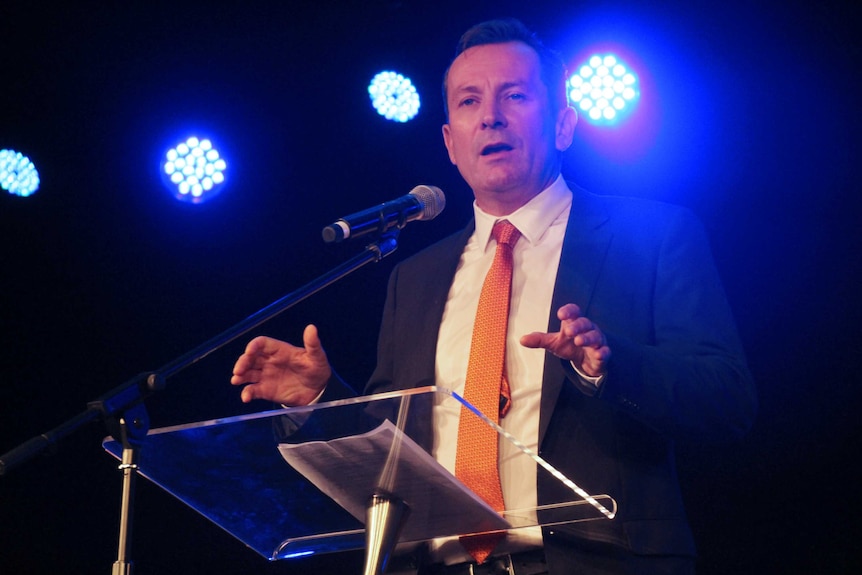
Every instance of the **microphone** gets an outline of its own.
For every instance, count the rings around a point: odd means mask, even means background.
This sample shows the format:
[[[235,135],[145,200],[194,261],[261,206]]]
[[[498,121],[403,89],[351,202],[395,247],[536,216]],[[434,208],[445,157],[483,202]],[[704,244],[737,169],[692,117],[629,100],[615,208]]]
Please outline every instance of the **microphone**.
[[[441,213],[445,207],[445,196],[439,188],[427,185],[419,185],[402,197],[347,216],[322,229],[323,240],[327,243],[337,243],[349,238],[356,238],[371,234],[382,234],[394,228],[402,229],[408,222],[415,220],[431,220]]]

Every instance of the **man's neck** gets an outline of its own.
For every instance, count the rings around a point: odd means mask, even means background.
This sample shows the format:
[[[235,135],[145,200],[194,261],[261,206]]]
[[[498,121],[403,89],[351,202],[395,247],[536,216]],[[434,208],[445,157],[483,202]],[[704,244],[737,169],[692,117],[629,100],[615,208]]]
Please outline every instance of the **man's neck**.
[[[561,176],[558,170],[555,175],[547,180],[544,185],[537,189],[525,190],[520,189],[508,191],[484,194],[474,194],[476,199],[476,205],[486,213],[493,216],[500,217],[510,215],[528,203],[534,198],[552,185]]]

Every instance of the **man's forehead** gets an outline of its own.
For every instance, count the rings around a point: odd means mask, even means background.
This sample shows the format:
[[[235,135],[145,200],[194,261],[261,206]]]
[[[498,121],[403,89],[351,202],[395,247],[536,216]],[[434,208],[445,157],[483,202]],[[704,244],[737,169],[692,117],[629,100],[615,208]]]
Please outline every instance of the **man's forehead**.
[[[500,44],[484,44],[466,49],[453,61],[446,78],[450,88],[456,90],[475,83],[479,80],[490,80],[507,83],[528,83],[539,78],[539,57],[534,50],[522,42],[508,42]]]

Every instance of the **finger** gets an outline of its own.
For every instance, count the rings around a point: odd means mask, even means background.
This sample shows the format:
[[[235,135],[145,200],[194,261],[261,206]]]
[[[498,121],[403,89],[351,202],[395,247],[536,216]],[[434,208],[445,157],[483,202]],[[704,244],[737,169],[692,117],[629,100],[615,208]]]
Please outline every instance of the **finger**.
[[[265,336],[258,336],[249,341],[245,349],[244,355],[248,355],[252,356],[261,353],[267,345],[269,338]]]
[[[248,385],[242,389],[241,394],[241,401],[244,403],[249,403],[255,399],[256,399],[256,385]]]
[[[574,320],[581,317],[581,311],[580,307],[573,303],[569,303],[564,305],[558,309],[557,314],[558,319],[562,321],[569,320]]]
[[[277,354],[282,350],[291,348],[291,345],[283,341],[273,338],[265,336],[258,336],[249,343],[246,353],[253,356],[262,357],[269,357]]]
[[[262,370],[258,369],[247,369],[249,370],[238,371],[234,371],[229,382],[233,385],[237,385],[258,383],[260,381],[262,374]]]
[[[233,374],[242,374],[255,369],[261,369],[262,365],[265,361],[265,357],[258,353],[253,353],[245,352],[237,358],[232,371]]]
[[[596,349],[590,348],[585,348],[583,359],[580,365],[584,373],[593,377],[597,377],[607,373],[607,363],[611,355],[609,347],[605,346]]]
[[[591,323],[591,324],[587,330],[577,335],[574,339],[576,345],[584,347],[599,348],[606,345],[606,342],[603,334],[598,327]]]
[[[590,348],[585,351],[585,359],[592,362],[596,365],[600,366],[608,362],[611,356],[611,350],[607,345],[594,348]]]
[[[250,369],[251,359],[248,355],[244,354],[237,359],[233,368],[232,373],[231,383],[233,383],[240,378],[244,377],[247,371]]]
[[[570,339],[575,339],[578,335],[583,334],[594,328],[593,324],[589,319],[582,317],[564,320],[561,324],[561,333],[563,337]]]
[[[595,347],[595,336],[592,331],[586,332],[578,333],[573,339],[575,345],[581,347],[588,347],[592,348]]]

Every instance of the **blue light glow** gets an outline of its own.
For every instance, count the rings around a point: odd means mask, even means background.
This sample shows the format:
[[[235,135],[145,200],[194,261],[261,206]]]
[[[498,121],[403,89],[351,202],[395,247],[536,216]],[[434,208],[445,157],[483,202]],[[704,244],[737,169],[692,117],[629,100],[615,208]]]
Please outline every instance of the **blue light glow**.
[[[297,552],[284,555],[281,559],[293,559],[313,555],[316,551],[303,551],[301,552]]]
[[[615,55],[593,55],[585,65],[581,65],[578,72],[569,78],[569,101],[586,115],[587,120],[597,124],[611,124],[616,122],[632,110],[639,96],[637,77]]]
[[[209,139],[202,139],[192,136],[167,152],[162,164],[162,171],[165,181],[177,199],[193,203],[201,203],[213,198],[223,189],[227,164]]]
[[[3,148],[0,152],[0,186],[11,194],[26,197],[36,192],[40,184],[39,174],[34,165],[28,157],[17,151]]]
[[[420,107],[420,101],[418,93],[411,80],[397,73],[390,71],[384,71],[379,73],[374,77],[369,85],[368,90],[373,106],[379,114],[390,120],[401,122],[407,122],[416,116]]]

